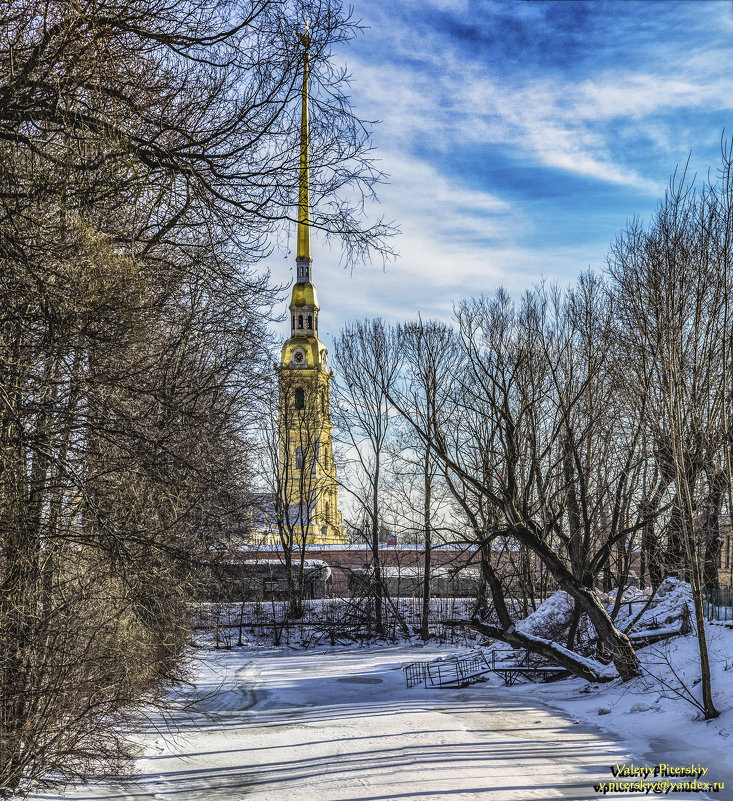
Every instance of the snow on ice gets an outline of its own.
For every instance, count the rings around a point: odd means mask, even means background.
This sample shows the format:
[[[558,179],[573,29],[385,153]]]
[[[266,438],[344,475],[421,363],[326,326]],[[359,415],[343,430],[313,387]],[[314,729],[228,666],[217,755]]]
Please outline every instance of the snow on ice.
[[[699,659],[694,635],[679,636],[638,650],[646,674],[632,681],[595,685],[576,678],[545,684],[518,684],[506,688],[497,676],[464,689],[405,688],[402,663],[434,659],[456,651],[455,647],[406,643],[372,647],[302,649],[249,646],[222,652],[203,647],[196,662],[196,691],[201,697],[196,711],[180,715],[178,734],[166,738],[153,720],[142,738],[136,780],[122,784],[100,783],[69,789],[65,795],[37,793],[34,799],[117,799],[121,801],[429,801],[451,798],[488,801],[614,798],[733,799],[733,668],[733,630],[711,624],[708,628],[715,699],[721,718],[705,722],[675,682],[699,694]],[[667,579],[640,622],[642,626],[674,626],[690,596],[687,585]],[[525,632],[539,637],[568,619],[568,600],[557,594],[520,625]],[[619,625],[640,611],[638,593],[628,592]],[[701,791],[706,782],[726,782],[718,792]],[[190,700],[190,690],[180,691],[183,704]]]

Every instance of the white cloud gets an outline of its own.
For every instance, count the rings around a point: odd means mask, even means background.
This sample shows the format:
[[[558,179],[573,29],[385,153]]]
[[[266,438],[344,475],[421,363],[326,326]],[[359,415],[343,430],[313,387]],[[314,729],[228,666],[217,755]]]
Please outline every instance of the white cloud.
[[[533,225],[517,208],[486,193],[465,188],[440,175],[433,167],[413,159],[404,159],[396,165],[390,185],[381,188],[382,211],[387,217],[398,216],[403,233],[395,244],[401,255],[384,270],[368,265],[358,267],[350,274],[339,267],[337,253],[314,241],[314,277],[322,309],[320,318],[322,337],[327,344],[346,320],[380,316],[392,322],[413,318],[419,313],[427,317],[451,320],[454,304],[467,297],[493,292],[501,285],[517,295],[544,276],[571,284],[577,274],[591,264],[598,268],[607,248],[607,242],[599,242],[593,250],[586,243],[554,248],[549,254],[540,244],[536,249],[521,243]]]
[[[427,5],[432,6],[441,11],[450,11],[462,13],[466,13],[469,11],[470,7],[468,0],[422,0]]]
[[[338,268],[336,254],[316,246],[314,272],[326,325],[356,317],[381,316],[393,320],[400,320],[420,312],[428,316],[450,317],[453,300],[506,282],[506,276],[498,263],[489,263],[490,241],[505,243],[508,230],[521,224],[517,209],[487,193],[465,188],[443,176],[433,167],[415,159],[399,158],[386,154],[385,160],[393,165],[390,183],[380,188],[381,212],[387,219],[398,218],[402,234],[395,243],[400,257],[383,272],[372,266],[358,267],[351,276]]]
[[[660,63],[658,71],[633,72],[622,65],[615,72],[606,71],[586,80],[553,76],[511,80],[506,72],[497,75],[477,57],[474,61],[459,60],[436,37],[420,50],[420,62],[401,62],[397,70],[393,64],[356,61],[353,71],[358,74],[364,113],[383,121],[376,134],[377,141],[387,142],[389,147],[409,150],[425,139],[432,146],[448,150],[466,144],[499,144],[532,163],[657,195],[661,186],[620,161],[609,132],[609,123],[615,122],[627,125],[629,138],[648,133],[656,116],[678,114],[680,118],[692,110],[733,110],[730,76],[720,71],[720,64],[733,64],[728,50],[705,54],[691,53],[683,66]],[[682,142],[659,129],[653,142],[667,152],[691,149],[692,142]]]
[[[368,8],[374,27],[366,36],[374,42],[378,36],[383,59],[356,48],[349,53],[349,69],[355,77],[353,97],[359,115],[382,121],[373,135],[379,167],[390,175],[390,183],[378,189],[383,208],[369,211],[397,221],[404,233],[395,244],[401,257],[385,271],[366,266],[350,275],[339,268],[337,255],[314,243],[315,279],[322,307],[321,320],[324,341],[348,319],[379,315],[393,321],[421,314],[450,319],[453,302],[503,285],[516,294],[543,276],[569,284],[586,267],[600,268],[608,246],[603,234],[583,230],[567,247],[548,246],[536,226],[553,226],[551,211],[541,221],[532,219],[520,199],[508,201],[487,185],[483,191],[477,179],[470,189],[444,169],[440,156],[469,145],[474,153],[484,144],[513,161],[558,170],[558,186],[565,175],[592,177],[601,183],[632,190],[628,213],[635,213],[640,192],[645,194],[641,205],[649,207],[663,191],[669,171],[700,137],[700,129],[685,123],[686,114],[733,109],[729,78],[733,61],[729,50],[700,47],[665,59],[664,46],[648,50],[635,69],[620,60],[616,69],[572,74],[521,71],[515,75],[506,65],[489,64],[485,53],[456,53],[447,37],[425,25],[418,30],[401,28],[389,9],[376,4]],[[449,0],[430,0],[441,9],[456,8]],[[626,143],[643,142],[643,149],[623,151]],[[439,152],[433,164],[415,155]],[[532,191],[519,190],[516,196],[532,198]],[[619,53],[634,43],[618,44]]]

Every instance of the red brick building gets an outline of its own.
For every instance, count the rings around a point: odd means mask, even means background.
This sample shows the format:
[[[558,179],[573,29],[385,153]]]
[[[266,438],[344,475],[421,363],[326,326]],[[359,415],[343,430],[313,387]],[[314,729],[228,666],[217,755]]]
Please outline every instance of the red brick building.
[[[333,545],[320,545],[314,544],[306,546],[305,558],[309,560],[321,560],[330,566],[333,576],[333,582],[330,593],[337,597],[348,597],[351,593],[349,578],[356,571],[361,571],[371,563],[371,549],[365,544]],[[404,572],[405,576],[414,575],[416,570],[421,575],[424,568],[424,548],[418,545],[380,545],[381,564],[393,574]],[[468,568],[479,568],[478,550],[475,546],[459,545],[445,545],[431,549],[431,570],[460,570]],[[282,559],[282,548],[262,545],[247,551],[245,558],[249,561],[257,560]],[[294,553],[294,559],[299,558],[299,553]]]

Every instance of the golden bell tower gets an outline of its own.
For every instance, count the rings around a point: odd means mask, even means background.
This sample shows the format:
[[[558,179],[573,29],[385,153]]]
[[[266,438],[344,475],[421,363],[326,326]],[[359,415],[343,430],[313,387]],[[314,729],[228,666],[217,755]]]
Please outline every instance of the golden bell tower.
[[[309,174],[308,90],[310,37],[306,27],[306,33],[299,35],[304,48],[301,116],[296,274],[289,307],[291,327],[290,337],[283,345],[278,373],[279,377],[280,491],[288,529],[292,532],[293,544],[341,544],[346,542],[337,499],[337,489],[332,450],[329,385],[333,374],[327,368],[327,350],[318,337],[318,302],[315,288],[311,280]]]

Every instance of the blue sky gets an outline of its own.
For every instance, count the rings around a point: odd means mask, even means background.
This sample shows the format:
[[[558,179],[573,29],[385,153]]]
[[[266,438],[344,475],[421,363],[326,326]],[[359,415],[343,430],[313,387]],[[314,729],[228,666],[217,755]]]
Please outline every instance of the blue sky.
[[[393,0],[355,0],[354,15],[370,27],[338,55],[353,76],[350,96],[359,116],[379,121],[372,138],[379,167],[390,176],[368,214],[394,220],[403,231],[395,243],[400,256],[383,271],[379,262],[348,272],[339,267],[339,253],[314,240],[314,277],[321,306],[321,333],[326,344],[347,319],[380,315],[393,322],[415,316],[449,318],[454,301],[503,286],[516,295],[543,277],[567,285],[587,268],[602,269],[609,245],[631,216],[649,219],[675,168],[690,159],[691,171],[703,176],[718,164],[722,129],[733,135],[733,2],[727,0]],[[271,265],[276,281],[290,278],[290,259]]]

